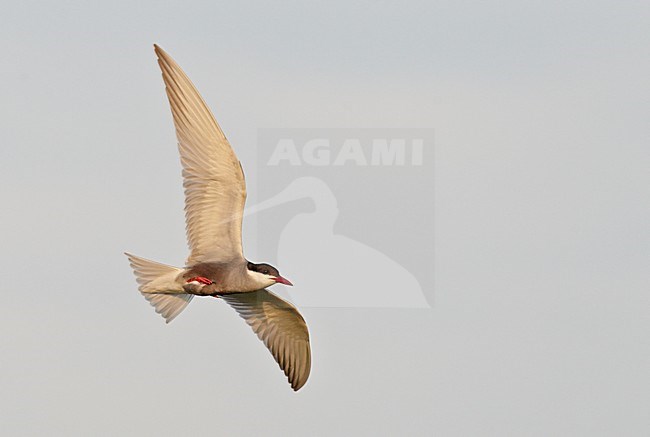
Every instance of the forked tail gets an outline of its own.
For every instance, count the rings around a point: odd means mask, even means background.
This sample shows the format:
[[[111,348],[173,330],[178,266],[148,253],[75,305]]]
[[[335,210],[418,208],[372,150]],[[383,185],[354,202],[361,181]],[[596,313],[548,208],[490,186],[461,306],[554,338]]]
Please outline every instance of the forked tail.
[[[184,293],[182,286],[177,280],[178,275],[184,270],[174,267],[141,258],[128,253],[125,253],[129,260],[139,286],[139,290],[161,316],[169,323],[187,306],[194,295]]]

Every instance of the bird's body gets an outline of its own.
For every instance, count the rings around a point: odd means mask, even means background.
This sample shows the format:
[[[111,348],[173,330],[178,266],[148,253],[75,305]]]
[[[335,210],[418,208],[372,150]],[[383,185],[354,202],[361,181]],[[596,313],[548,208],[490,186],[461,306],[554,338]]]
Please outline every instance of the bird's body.
[[[274,284],[276,281],[268,279],[264,276],[256,274],[248,268],[249,262],[245,261],[230,262],[226,263],[220,262],[202,262],[184,270],[182,279],[184,283],[183,287],[186,293],[204,296],[209,295],[213,296],[231,293],[253,292]],[[207,281],[199,280],[196,278],[207,279]]]
[[[265,289],[276,283],[293,285],[270,265],[252,263],[244,258],[241,241],[242,218],[246,195],[245,179],[241,165],[224,134],[196,89],[175,61],[158,46],[154,46],[163,75],[175,125],[182,165],[186,204],[186,227],[190,254],[184,268],[173,267],[127,254],[139,285],[140,292],[169,323],[187,306],[194,296],[208,296],[221,297],[240,314],[269,349],[287,376],[295,391],[305,384],[310,372],[311,354],[307,326],[296,308]]]
[[[253,292],[269,285],[260,283],[253,277],[247,274],[246,262],[228,263],[213,263],[205,262],[199,263],[186,270],[183,275],[184,288],[189,294],[204,295],[216,295],[234,292]],[[203,282],[191,279],[194,278],[204,278],[209,280]]]

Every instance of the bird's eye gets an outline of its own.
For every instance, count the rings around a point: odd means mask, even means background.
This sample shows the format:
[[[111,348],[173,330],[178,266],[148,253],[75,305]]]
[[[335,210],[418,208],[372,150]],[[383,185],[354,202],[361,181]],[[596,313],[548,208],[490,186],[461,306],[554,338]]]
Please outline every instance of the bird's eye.
[[[265,269],[263,270],[262,271],[263,274],[268,274],[269,272],[269,271]]]

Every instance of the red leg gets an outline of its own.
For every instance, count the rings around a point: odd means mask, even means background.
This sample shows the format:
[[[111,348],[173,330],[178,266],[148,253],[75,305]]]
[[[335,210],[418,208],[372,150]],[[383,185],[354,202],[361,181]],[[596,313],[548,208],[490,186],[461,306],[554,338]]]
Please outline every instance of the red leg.
[[[198,276],[199,277],[194,277],[187,280],[187,283],[193,282],[195,281],[206,285],[210,285],[213,284],[213,281],[209,279],[204,277]]]

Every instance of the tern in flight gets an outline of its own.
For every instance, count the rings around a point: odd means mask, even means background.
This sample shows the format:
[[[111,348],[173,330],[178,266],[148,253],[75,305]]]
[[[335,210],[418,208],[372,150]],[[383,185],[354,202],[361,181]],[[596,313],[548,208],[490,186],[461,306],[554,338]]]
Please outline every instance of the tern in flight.
[[[248,261],[243,254],[241,236],[243,212],[246,196],[245,180],[241,165],[224,134],[197,90],[176,62],[158,46],[154,45],[172,112],[181,160],[185,201],[186,231],[190,253],[184,268],[173,267],[144,259],[127,253],[142,294],[169,323],[187,306],[194,296],[209,296],[222,298],[244,319],[270,351],[287,377],[292,388],[297,391],[305,384],[310,374],[311,356],[308,330],[305,321],[294,306],[264,288],[277,283],[292,285],[290,281],[282,277],[276,268],[264,263],[258,264]]]

